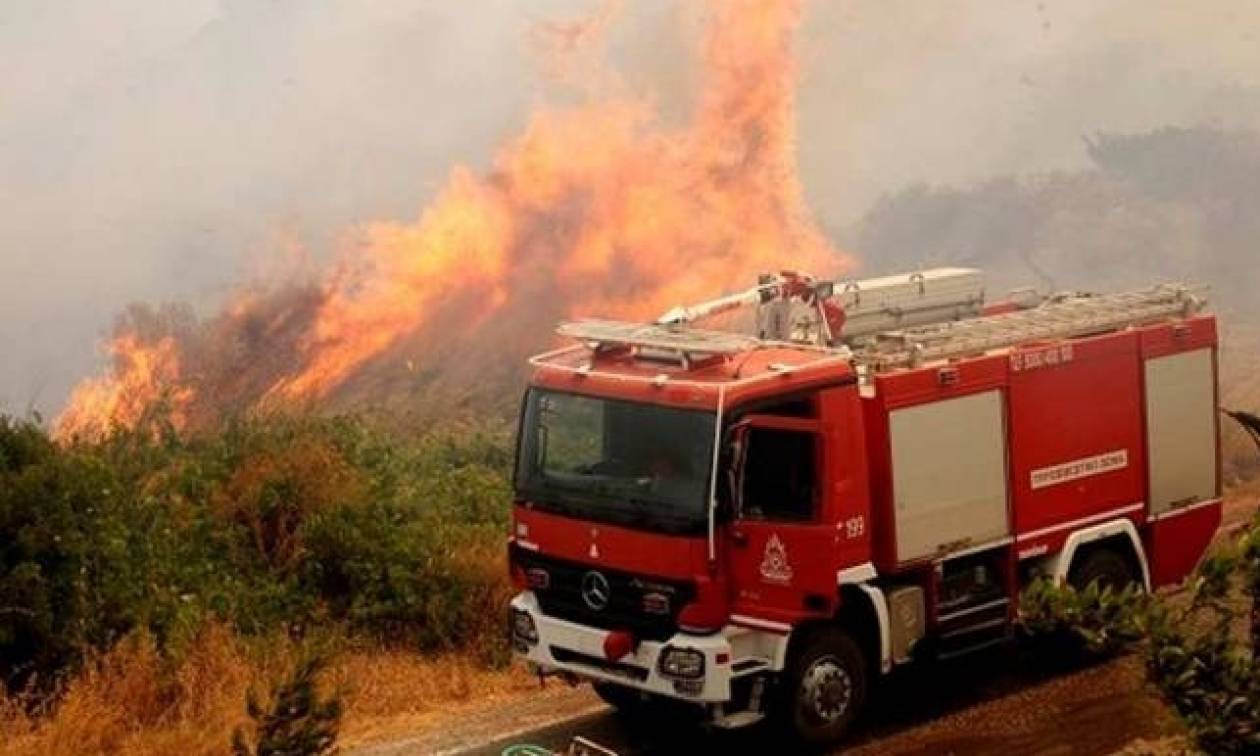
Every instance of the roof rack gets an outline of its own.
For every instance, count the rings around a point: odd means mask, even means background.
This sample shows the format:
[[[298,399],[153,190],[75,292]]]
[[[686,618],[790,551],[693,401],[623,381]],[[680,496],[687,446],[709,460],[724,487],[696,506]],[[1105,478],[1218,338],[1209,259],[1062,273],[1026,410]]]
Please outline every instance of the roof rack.
[[[1177,284],[1165,284],[1139,291],[1104,295],[1072,294],[1058,296],[1035,308],[999,315],[968,319],[881,333],[854,349],[854,362],[875,371],[917,366],[926,362],[962,357],[1029,342],[1077,337],[1143,325],[1178,316],[1187,317],[1204,309],[1206,288]]]
[[[762,346],[764,342],[755,337],[733,333],[689,328],[684,326],[650,324],[600,320],[581,320],[561,324],[557,329],[557,334],[583,342],[595,349],[604,349],[621,347],[674,353],[692,357],[705,356],[723,356],[740,353]]]

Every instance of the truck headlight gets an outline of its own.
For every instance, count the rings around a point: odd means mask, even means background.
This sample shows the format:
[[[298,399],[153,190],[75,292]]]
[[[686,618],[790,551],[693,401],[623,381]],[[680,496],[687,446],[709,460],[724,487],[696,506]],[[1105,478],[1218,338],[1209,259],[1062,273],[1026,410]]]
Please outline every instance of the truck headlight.
[[[662,675],[675,678],[694,679],[703,677],[705,669],[705,657],[703,653],[697,650],[668,647],[662,652],[659,663],[659,670]]]
[[[529,646],[537,644],[539,637],[535,621],[529,612],[513,608],[510,625],[514,645],[520,650],[525,650]]]

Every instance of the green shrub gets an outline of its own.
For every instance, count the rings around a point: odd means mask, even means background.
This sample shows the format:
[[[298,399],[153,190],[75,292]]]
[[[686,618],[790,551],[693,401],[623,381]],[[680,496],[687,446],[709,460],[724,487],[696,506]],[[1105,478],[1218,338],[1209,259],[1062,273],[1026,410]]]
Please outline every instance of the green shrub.
[[[1033,582],[1021,599],[1022,626],[1033,634],[1073,634],[1093,650],[1114,651],[1129,647],[1143,648],[1147,675],[1186,726],[1197,747],[1210,754],[1260,754],[1260,524],[1256,525],[1233,546],[1219,549],[1200,565],[1188,595],[1164,594],[1147,599],[1131,589],[1118,594],[1092,587],[1082,592],[1043,581]]]
[[[268,702],[260,703],[252,690],[247,696],[246,711],[253,723],[251,738],[240,727],[234,731],[231,742],[231,753],[235,756],[323,756],[336,752],[336,744],[343,708],[339,694],[324,698],[317,689],[318,675],[325,665],[318,656],[312,655],[301,660],[290,675],[273,687]]]
[[[375,641],[432,650],[475,646],[497,628],[506,582],[501,554],[510,492],[508,435],[494,428],[410,435],[385,432],[355,417],[303,418],[275,417],[233,419],[217,429],[181,439],[159,421],[134,431],[117,430],[105,440],[54,444],[36,422],[0,418],[0,678],[21,685],[33,674],[46,678],[76,661],[84,650],[104,648],[131,629],[145,628],[162,646],[188,636],[212,616],[250,634],[282,628],[300,634],[315,626],[338,626]]]
[[[1093,654],[1110,654],[1121,650],[1146,636],[1145,615],[1149,597],[1135,584],[1117,592],[1110,587],[1100,588],[1098,581],[1079,591],[1068,585],[1060,586],[1045,578],[1038,578],[1023,591],[1020,600],[1020,616],[1022,628],[1034,635],[1075,637]]]

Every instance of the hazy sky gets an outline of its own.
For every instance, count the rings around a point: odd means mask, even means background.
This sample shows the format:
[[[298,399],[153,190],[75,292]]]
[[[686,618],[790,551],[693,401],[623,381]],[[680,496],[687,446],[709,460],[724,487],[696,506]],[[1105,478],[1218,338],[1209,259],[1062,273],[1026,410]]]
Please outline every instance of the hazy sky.
[[[324,251],[357,220],[415,217],[456,161],[486,167],[497,143],[517,132],[533,103],[548,99],[527,41],[532,24],[598,7],[598,0],[371,0],[4,0],[0,13],[0,411],[56,410],[72,382],[98,365],[97,342],[118,310],[132,300],[186,299],[207,310],[289,237]],[[1204,123],[1249,128],[1260,122],[1260,6],[1250,0],[936,0],[814,0],[802,34],[800,153],[806,191],[820,218],[832,229],[851,223],[881,194],[913,182],[960,183],[998,174],[1083,166],[1082,134]],[[685,55],[698,18],[694,0],[626,1],[609,46],[630,87],[656,89],[668,113],[684,106],[693,71]]]

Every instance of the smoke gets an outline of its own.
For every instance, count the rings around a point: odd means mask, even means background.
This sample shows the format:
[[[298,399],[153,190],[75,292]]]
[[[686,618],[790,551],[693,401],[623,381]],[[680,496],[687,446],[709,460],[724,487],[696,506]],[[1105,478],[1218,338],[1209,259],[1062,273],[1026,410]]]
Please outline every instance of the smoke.
[[[881,2],[814,2],[803,26],[804,64],[800,139],[804,181],[812,202],[827,223],[839,227],[864,214],[879,196],[915,184],[969,184],[997,175],[1083,169],[1090,165],[1080,138],[1099,132],[1134,133],[1170,126],[1257,129],[1260,118],[1260,5],[1244,0],[1207,0],[1188,4],[1177,0],[962,0],[946,3],[889,0]]]
[[[64,435],[93,434],[113,423],[132,424],[163,395],[172,405],[172,420],[196,424],[243,407],[346,402],[369,384],[378,403],[403,393],[447,406],[472,383],[491,396],[511,390],[508,383],[486,380],[485,367],[521,363],[524,350],[544,345],[556,316],[602,312],[640,319],[719,289],[743,284],[789,258],[811,270],[841,272],[848,259],[829,247],[811,220],[800,189],[795,154],[795,38],[800,4],[778,0],[712,3],[695,43],[697,85],[690,117],[677,127],[664,122],[649,96],[606,82],[573,105],[536,107],[523,132],[500,147],[488,172],[455,165],[440,193],[411,221],[361,224],[330,271],[303,285],[284,282],[242,292],[218,315],[201,325],[140,308],[118,324],[111,344],[112,372],[77,388],[57,425]],[[548,70],[563,74],[565,58],[581,53],[607,24],[608,10],[589,21],[544,29],[557,48]],[[598,70],[595,81],[611,81]]]
[[[580,0],[448,3],[423,0],[146,3],[140,0],[17,0],[0,6],[0,338],[0,410],[57,409],[78,379],[109,358],[97,347],[127,302],[181,300],[206,317],[237,298],[241,281],[273,280],[275,250],[303,249],[307,285],[365,220],[412,219],[439,194],[454,163],[478,173],[492,168],[499,145],[521,131],[536,103],[569,104],[602,87],[653,93],[650,104],[666,127],[691,118],[700,70],[691,55],[704,6],[684,0],[624,3],[589,47],[612,62],[602,79],[576,82],[537,62],[535,28],[599,15],[604,3]],[[1144,132],[1170,124],[1248,130],[1260,124],[1260,10],[1247,0],[979,1],[927,4],[905,0],[827,1],[810,4],[801,27],[797,140],[805,202],[834,234],[862,216],[879,197],[914,183],[971,185],[996,175],[1089,169],[1083,134]],[[866,267],[881,270],[889,264],[868,253]]]
[[[348,228],[366,219],[411,217],[436,194],[453,163],[488,166],[498,143],[519,129],[533,102],[544,97],[523,39],[536,21],[588,9],[590,2],[550,0],[511,7],[489,0],[461,3],[457,14],[449,3],[384,0],[377,2],[206,2],[152,3],[134,0],[103,4],[82,0],[16,1],[0,5],[0,297],[0,406],[21,412],[29,404],[55,411],[76,379],[95,371],[103,358],[97,344],[110,333],[115,314],[130,301],[186,301],[206,313],[232,295],[241,280],[259,278],[258,266],[278,246],[298,243],[319,261],[330,258]]]

